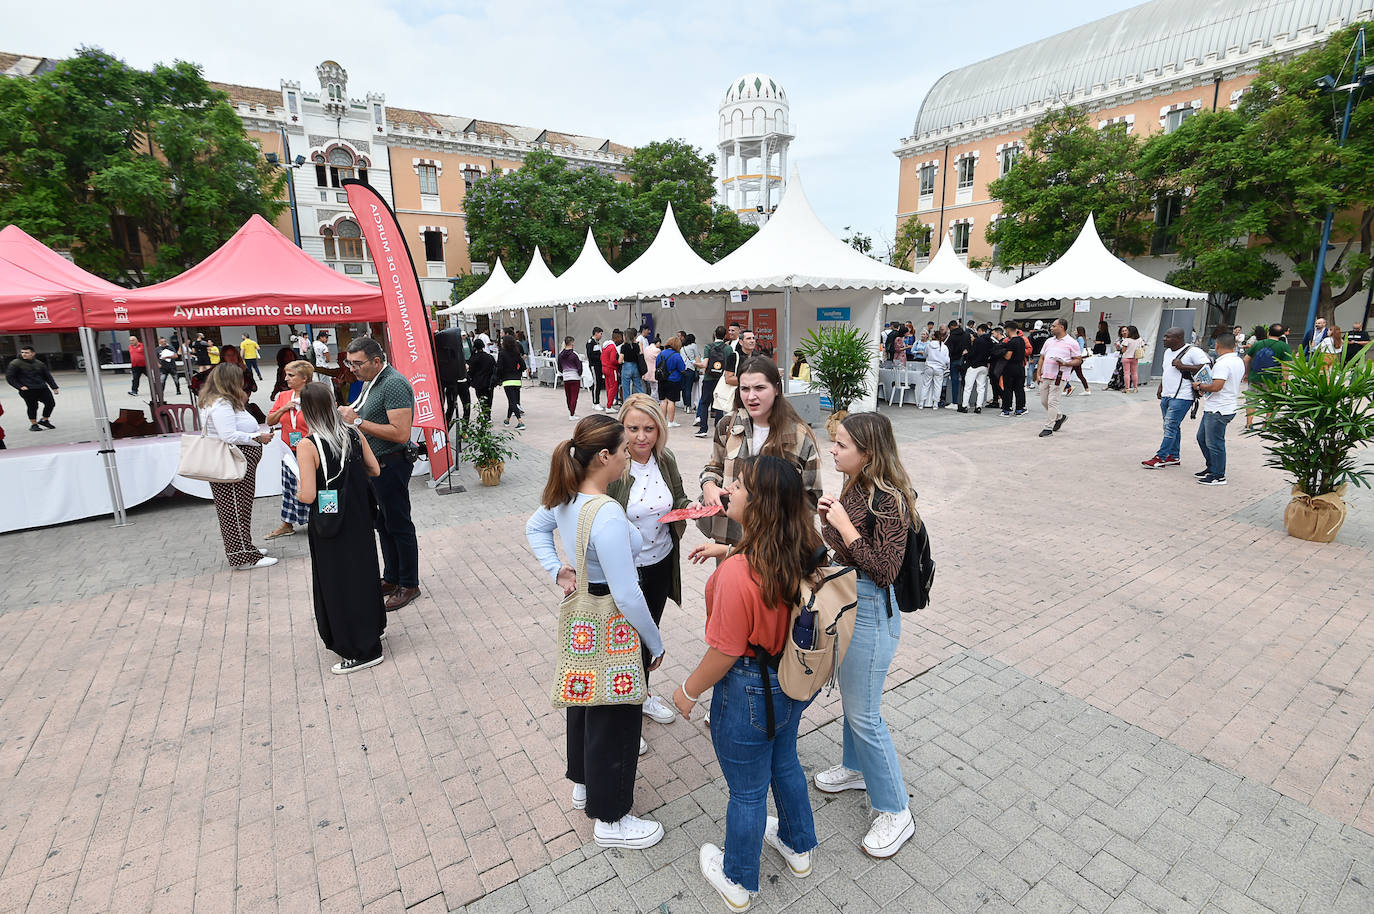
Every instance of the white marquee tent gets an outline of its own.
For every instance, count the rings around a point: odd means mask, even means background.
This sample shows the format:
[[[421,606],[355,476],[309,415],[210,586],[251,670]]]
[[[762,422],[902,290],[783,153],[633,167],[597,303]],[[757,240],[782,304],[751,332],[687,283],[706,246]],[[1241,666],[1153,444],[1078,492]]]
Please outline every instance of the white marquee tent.
[[[462,301],[438,312],[442,315],[473,315],[489,313],[487,306],[494,302],[514,285],[498,257],[489,277],[480,288]]]
[[[964,313],[968,313],[967,303],[989,303],[1006,301],[1006,288],[996,286],[973,271],[956,254],[951,240],[947,237],[928,264],[916,274],[927,282],[966,283],[968,288],[967,294],[948,292],[934,292],[922,296],[923,303],[938,307],[952,305],[952,310],[946,312],[949,317],[959,317]],[[884,302],[889,308],[902,306],[907,302],[907,296],[900,293],[891,293],[884,296]],[[944,323],[945,314],[941,314],[935,318],[937,323]],[[905,317],[919,324],[915,316]]]

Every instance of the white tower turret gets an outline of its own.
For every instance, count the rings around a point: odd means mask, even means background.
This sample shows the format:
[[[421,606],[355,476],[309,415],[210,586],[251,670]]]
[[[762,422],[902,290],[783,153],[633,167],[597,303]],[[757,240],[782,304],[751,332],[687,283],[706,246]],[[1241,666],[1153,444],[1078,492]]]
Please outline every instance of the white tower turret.
[[[728,88],[719,108],[718,177],[720,202],[737,213],[742,221],[764,223],[782,196],[787,172],[787,150],[792,138],[788,100],[783,88],[767,75],[752,72],[737,78]]]

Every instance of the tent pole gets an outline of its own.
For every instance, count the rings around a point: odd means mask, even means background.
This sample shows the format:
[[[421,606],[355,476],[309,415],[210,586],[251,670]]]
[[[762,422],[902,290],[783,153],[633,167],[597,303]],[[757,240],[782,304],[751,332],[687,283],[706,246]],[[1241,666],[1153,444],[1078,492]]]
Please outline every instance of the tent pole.
[[[1130,325],[1133,321],[1133,313],[1134,299],[1132,296],[1129,301],[1128,318],[1127,324]]]
[[[78,332],[85,360],[86,373],[90,388],[95,423],[100,445],[99,453],[103,461],[116,528],[131,525],[126,515],[115,455],[113,439],[110,430],[108,413],[97,356],[94,331],[87,327],[79,327]]]
[[[968,297],[968,293],[966,289],[962,294],[961,298],[960,319],[960,327],[963,328],[967,323]]]
[[[781,350],[782,358],[778,359],[778,350],[774,354],[775,362],[782,367],[790,364],[785,360],[790,358],[791,349],[790,342],[791,312],[791,285],[784,287],[784,295],[783,336]]]

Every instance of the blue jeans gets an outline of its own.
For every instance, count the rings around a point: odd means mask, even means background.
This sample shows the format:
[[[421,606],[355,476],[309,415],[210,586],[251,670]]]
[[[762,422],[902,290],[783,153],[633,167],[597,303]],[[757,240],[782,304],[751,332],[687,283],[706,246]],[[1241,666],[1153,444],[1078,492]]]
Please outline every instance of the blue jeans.
[[[714,392],[719,379],[715,378],[703,377],[701,384],[701,389],[696,411],[696,423],[699,431],[704,432],[709,431],[708,426],[711,417]]]
[[[1226,452],[1225,439],[1227,426],[1235,415],[1204,411],[1197,434],[1196,439],[1202,451],[1208,472],[1215,477],[1224,477],[1226,470]]]
[[[945,402],[962,405],[960,396],[962,379],[964,374],[964,363],[962,359],[951,360],[951,363],[947,383],[949,390],[949,397]]]
[[[1156,456],[1162,459],[1167,457],[1175,459],[1179,459],[1181,442],[1180,423],[1194,402],[1190,399],[1163,397],[1160,402],[1164,434],[1162,442]]]
[[[843,766],[863,773],[872,809],[879,812],[899,813],[908,807],[908,798],[898,755],[881,711],[884,681],[898,644],[901,630],[901,613],[897,608],[890,588],[881,588],[861,572],[857,584],[858,601],[852,637],[837,677],[841,693],[843,713]]]
[[[637,365],[626,364],[621,367],[621,385],[622,399],[632,394],[645,392]]]
[[[1028,360],[1026,366],[1026,387],[1034,386],[1034,378],[1036,369],[1040,359],[1040,355],[1033,355]]]
[[[724,850],[724,873],[729,879],[752,892],[758,892],[760,864],[767,813],[767,795],[771,785],[779,822],[779,838],[794,851],[802,854],[818,846],[806,778],[797,754],[797,733],[802,714],[810,702],[796,701],[783,694],[775,671],[765,669],[771,680],[775,727],[774,739],[767,738],[766,707],[760,668],[754,657],[741,657],[714,688],[711,704],[711,738],[729,793]]]

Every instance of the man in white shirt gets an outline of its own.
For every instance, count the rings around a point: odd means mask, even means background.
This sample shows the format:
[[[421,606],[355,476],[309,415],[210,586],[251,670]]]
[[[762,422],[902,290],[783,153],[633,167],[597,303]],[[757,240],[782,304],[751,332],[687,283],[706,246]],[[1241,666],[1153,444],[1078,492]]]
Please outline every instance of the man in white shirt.
[[[325,330],[319,332],[316,339],[313,344],[316,366],[327,367],[329,364],[329,348],[328,343],[329,335],[329,331]]]
[[[1216,337],[1217,359],[1210,371],[1210,381],[1193,381],[1194,390],[1204,396],[1203,415],[1197,435],[1197,440],[1206,462],[1205,468],[1195,474],[1199,484],[1217,486],[1226,484],[1226,451],[1225,442],[1226,428],[1237,412],[1241,381],[1245,374],[1244,360],[1236,354],[1236,341],[1233,333],[1223,332]]]
[[[1164,338],[1163,373],[1157,392],[1164,424],[1164,436],[1157,454],[1141,464],[1151,470],[1180,465],[1179,454],[1181,440],[1180,427],[1182,419],[1194,402],[1192,379],[1198,368],[1208,364],[1208,358],[1202,350],[1184,342],[1184,331],[1176,326],[1167,331]]]

